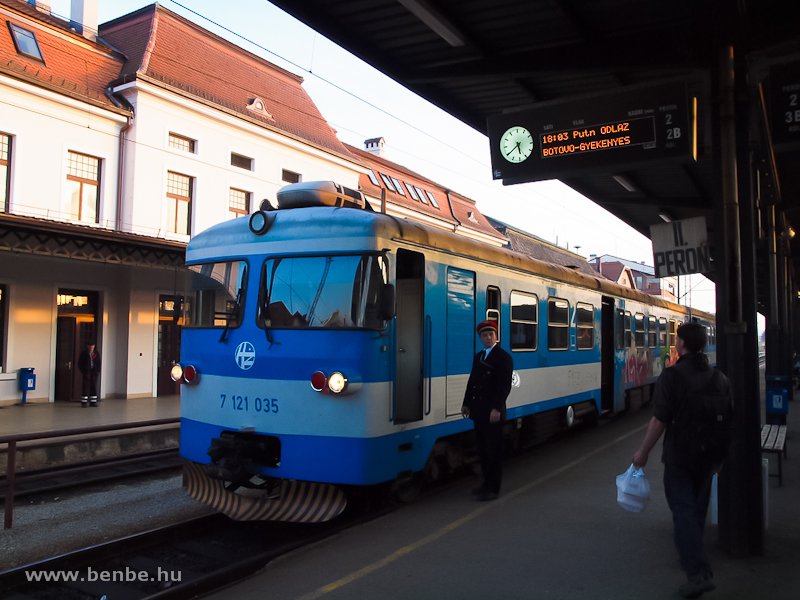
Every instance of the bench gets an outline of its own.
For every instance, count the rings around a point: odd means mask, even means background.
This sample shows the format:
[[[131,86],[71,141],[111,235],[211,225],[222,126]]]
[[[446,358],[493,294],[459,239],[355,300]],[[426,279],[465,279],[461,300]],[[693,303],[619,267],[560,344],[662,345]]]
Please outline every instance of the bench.
[[[770,473],[769,477],[777,477],[780,485],[782,485],[782,458],[788,458],[786,444],[786,425],[768,424],[764,424],[761,430],[761,448],[762,452],[777,454],[778,458],[778,473],[774,475]]]

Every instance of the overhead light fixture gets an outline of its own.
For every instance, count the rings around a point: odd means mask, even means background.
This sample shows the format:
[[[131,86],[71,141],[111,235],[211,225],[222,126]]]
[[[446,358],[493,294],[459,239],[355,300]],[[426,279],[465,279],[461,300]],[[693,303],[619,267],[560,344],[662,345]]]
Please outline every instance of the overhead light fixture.
[[[631,193],[638,192],[637,188],[630,179],[623,175],[613,175],[612,177],[622,188]]]
[[[415,16],[450,45],[454,47],[461,47],[465,45],[466,41],[461,31],[444,15],[424,0],[398,0],[399,3],[405,7]]]
[[[673,219],[671,215],[667,212],[663,210],[659,211],[658,215],[663,221],[668,223],[673,221]]]

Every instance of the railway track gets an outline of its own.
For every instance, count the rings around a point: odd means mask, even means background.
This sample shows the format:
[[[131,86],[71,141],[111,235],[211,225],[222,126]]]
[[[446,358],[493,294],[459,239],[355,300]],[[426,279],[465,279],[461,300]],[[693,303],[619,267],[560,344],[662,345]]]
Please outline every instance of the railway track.
[[[366,517],[343,517],[326,524],[305,525],[298,524],[249,522],[235,522],[220,514],[214,514],[55,557],[0,573],[0,591],[17,600],[44,600],[68,598],[72,600],[107,598],[117,600],[192,598],[243,578],[261,568],[275,558],[301,546],[320,540],[360,521]]]
[[[179,471],[181,463],[177,449],[168,449],[132,456],[98,462],[26,472],[17,473],[15,479],[15,498],[77,487],[84,487],[90,484],[101,483],[126,478],[167,471]],[[0,480],[0,498],[4,499],[7,491],[6,480],[3,476]]]

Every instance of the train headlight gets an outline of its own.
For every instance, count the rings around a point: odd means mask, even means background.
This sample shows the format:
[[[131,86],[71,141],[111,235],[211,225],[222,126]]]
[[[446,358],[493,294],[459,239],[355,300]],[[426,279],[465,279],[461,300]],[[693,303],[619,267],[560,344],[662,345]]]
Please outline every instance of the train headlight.
[[[332,393],[337,394],[341,393],[346,389],[347,385],[347,379],[341,372],[335,372],[331,374],[328,380],[328,387]]]
[[[170,375],[171,379],[176,382],[181,383],[183,376],[183,369],[180,364],[176,364],[171,368]]]
[[[310,380],[310,384],[313,390],[319,392],[323,391],[327,383],[327,377],[324,373],[320,371],[315,371],[311,376]]]
[[[194,365],[188,365],[184,366],[180,364],[175,364],[170,371],[170,376],[173,381],[180,383],[192,384],[197,383],[199,377],[199,373]]]
[[[254,212],[250,217],[249,222],[249,227],[252,232],[257,235],[263,235],[269,230],[274,220],[274,214],[269,214],[262,210]]]

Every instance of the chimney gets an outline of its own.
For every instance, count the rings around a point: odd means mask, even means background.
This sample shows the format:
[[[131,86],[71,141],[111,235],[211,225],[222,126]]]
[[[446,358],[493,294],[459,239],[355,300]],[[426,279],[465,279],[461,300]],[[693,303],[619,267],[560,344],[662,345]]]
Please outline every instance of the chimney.
[[[364,143],[365,147],[365,151],[378,156],[382,157],[384,153],[385,139],[382,137],[366,139]]]
[[[98,0],[71,0],[70,24],[80,33],[86,38],[92,41],[96,41],[98,26]]]

